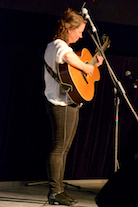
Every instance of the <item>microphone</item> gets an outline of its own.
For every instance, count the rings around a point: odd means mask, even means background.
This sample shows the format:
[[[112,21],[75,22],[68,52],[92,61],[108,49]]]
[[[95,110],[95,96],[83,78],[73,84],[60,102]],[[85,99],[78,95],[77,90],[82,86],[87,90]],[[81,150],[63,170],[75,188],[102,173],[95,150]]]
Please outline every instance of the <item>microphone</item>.
[[[132,76],[131,71],[126,71],[125,74],[126,77],[128,77],[133,86],[133,88],[137,88],[138,86],[138,79],[134,79]]]
[[[98,31],[97,30],[92,21],[88,13],[88,10],[86,8],[82,8],[82,12],[81,12],[83,17],[86,19],[88,19],[92,28],[93,33],[94,32]]]

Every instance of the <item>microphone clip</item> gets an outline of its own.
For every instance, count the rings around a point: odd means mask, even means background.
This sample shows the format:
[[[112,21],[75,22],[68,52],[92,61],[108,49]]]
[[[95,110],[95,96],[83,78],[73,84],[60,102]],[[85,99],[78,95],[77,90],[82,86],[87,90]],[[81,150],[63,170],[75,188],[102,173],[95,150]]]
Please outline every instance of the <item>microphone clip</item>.
[[[88,15],[88,10],[86,8],[82,8],[82,12],[81,12],[83,17],[88,20],[89,20],[90,25],[91,25],[93,33],[94,32],[98,31],[97,30],[94,24],[91,19],[89,13]]]

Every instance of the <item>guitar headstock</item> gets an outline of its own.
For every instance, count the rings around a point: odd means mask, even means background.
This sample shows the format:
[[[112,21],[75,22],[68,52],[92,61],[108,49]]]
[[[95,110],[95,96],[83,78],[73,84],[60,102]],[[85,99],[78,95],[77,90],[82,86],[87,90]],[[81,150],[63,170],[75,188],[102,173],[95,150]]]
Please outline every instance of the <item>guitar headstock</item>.
[[[108,36],[105,34],[102,35],[102,40],[103,44],[106,43],[107,44],[107,48],[111,47],[110,46],[110,42],[112,41],[109,40],[109,36]]]
[[[110,46],[110,42],[112,41],[109,40],[109,36],[108,36],[105,34],[103,34],[102,37],[102,42],[103,44],[101,48],[102,48],[104,52],[107,48],[111,47]],[[99,50],[97,47],[95,50],[95,53],[99,52]]]

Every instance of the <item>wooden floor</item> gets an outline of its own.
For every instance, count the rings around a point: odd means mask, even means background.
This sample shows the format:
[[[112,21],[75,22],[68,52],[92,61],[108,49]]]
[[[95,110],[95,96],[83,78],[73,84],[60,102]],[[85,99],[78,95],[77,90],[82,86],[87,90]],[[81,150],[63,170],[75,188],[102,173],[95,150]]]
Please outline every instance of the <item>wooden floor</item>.
[[[38,207],[51,206],[48,202],[47,197],[48,191],[48,187],[47,182],[35,182],[37,183],[31,182],[7,182],[3,181],[5,182],[0,182],[0,207]],[[97,206],[94,199],[97,194],[102,187],[104,186],[107,181],[108,180],[71,180],[69,181],[64,181],[66,185],[65,189],[68,194],[78,200],[78,203],[74,205],[77,207],[97,207]]]

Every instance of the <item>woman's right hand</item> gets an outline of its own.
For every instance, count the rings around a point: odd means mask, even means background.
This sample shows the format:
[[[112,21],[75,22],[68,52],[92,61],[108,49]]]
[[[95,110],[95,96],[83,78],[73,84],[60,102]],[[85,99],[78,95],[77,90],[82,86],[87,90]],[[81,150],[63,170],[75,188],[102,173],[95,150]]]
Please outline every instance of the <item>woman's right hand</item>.
[[[91,76],[93,75],[94,70],[94,66],[90,64],[85,64],[85,66],[83,70],[83,72]]]

